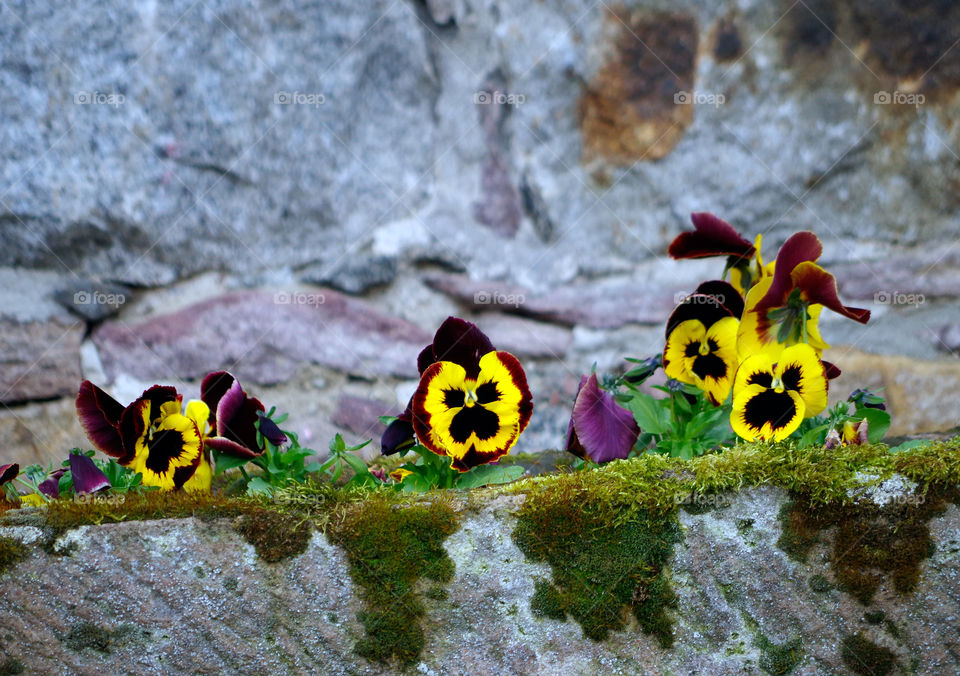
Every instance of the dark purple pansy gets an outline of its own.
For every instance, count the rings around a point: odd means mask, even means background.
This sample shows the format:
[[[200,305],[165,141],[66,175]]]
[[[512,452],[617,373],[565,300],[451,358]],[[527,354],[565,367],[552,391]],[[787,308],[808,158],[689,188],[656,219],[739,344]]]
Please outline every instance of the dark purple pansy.
[[[611,394],[600,387],[595,374],[582,377],[580,383],[567,433],[567,450],[579,457],[599,463],[626,458],[632,449],[640,433],[639,429],[632,414],[618,405]]]
[[[718,256],[732,256],[739,259],[750,259],[756,251],[754,245],[739,234],[729,223],[710,213],[701,212],[690,214],[695,230],[679,234],[668,247],[668,254],[676,259],[700,258]]]
[[[252,458],[260,455],[265,451],[257,444],[257,423],[260,413],[265,411],[264,405],[256,398],[248,396],[234,376],[226,371],[211,372],[201,382],[201,398],[210,408],[210,420],[215,432],[205,440],[207,447],[225,454],[242,458]]]
[[[11,481],[18,476],[20,471],[19,464],[15,463],[0,465],[0,485]]]
[[[38,486],[38,492],[50,498],[55,499],[59,498],[59,480],[66,471],[65,469],[61,468],[54,471],[42,482]]]
[[[479,361],[482,356],[496,349],[486,335],[473,323],[451,316],[446,319],[436,331],[433,342],[422,350],[418,356],[418,372],[422,375],[434,363],[440,361],[450,361],[458,364],[466,370],[468,377],[475,378],[480,370]],[[403,413],[388,425],[381,438],[381,454],[386,455],[394,454],[416,444],[411,406],[412,398]]]
[[[110,488],[111,484],[105,474],[99,469],[91,458],[84,454],[72,453],[69,459],[70,470],[75,492],[79,495],[93,493]]]

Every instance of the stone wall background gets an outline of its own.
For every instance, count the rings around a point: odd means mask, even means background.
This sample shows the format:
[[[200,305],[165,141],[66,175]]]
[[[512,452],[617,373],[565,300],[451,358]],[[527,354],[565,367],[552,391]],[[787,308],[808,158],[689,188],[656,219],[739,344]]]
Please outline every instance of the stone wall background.
[[[714,211],[750,236],[763,232],[767,257],[797,228],[817,231],[847,302],[872,308],[875,319],[866,327],[826,316],[822,328],[845,375],[833,389],[837,397],[860,385],[885,386],[894,414],[893,434],[953,429],[960,418],[960,246],[960,138],[957,87],[960,82],[960,8],[932,0],[902,7],[877,0],[602,2],[589,1],[395,0],[296,2],[213,0],[134,3],[89,0],[70,4],[10,1],[0,9],[0,462],[60,458],[67,447],[85,442],[73,417],[72,396],[81,377],[90,377],[126,401],[157,380],[177,384],[190,397],[204,371],[229,366],[263,399],[291,412],[292,424],[320,450],[337,429],[354,438],[378,435],[376,415],[397,411],[411,391],[415,355],[447,314],[473,317],[498,345],[525,359],[538,407],[518,451],[560,446],[576,382],[588,368],[621,369],[623,356],[648,356],[662,347],[662,323],[678,295],[719,272],[719,261],[677,264],[665,258],[665,248],[697,209]]]

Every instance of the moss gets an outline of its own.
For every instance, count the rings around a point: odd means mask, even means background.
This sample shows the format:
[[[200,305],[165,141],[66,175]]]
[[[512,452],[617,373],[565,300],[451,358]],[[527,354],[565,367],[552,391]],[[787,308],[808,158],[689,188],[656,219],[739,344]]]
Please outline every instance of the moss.
[[[833,586],[827,578],[822,575],[817,574],[810,577],[808,584],[811,590],[817,593],[826,593],[832,590]]]
[[[255,549],[259,558],[269,563],[275,563],[304,553],[309,545],[314,529],[313,524],[301,517],[291,514],[280,513],[269,509],[259,508],[248,511],[239,519],[236,529]]]
[[[629,609],[643,631],[655,636],[664,648],[673,645],[672,624],[667,611],[675,601],[663,568],[671,556],[674,543],[680,539],[680,530],[674,514],[637,513],[627,522],[617,523],[614,517],[615,504],[575,492],[547,487],[531,492],[518,513],[518,522],[513,534],[514,541],[529,560],[548,562],[553,570],[552,582],[537,580],[531,606],[534,614],[561,620],[569,615],[581,625],[584,635],[594,640],[604,640],[608,633],[625,627],[624,608]]]
[[[883,622],[886,616],[885,612],[881,610],[875,610],[866,612],[863,619],[869,624],[874,625],[878,625]]]
[[[1,574],[27,556],[29,551],[28,547],[15,538],[5,537],[0,537],[0,574]]]
[[[17,676],[26,672],[25,667],[21,661],[15,658],[9,657],[0,662],[0,676]]]
[[[878,645],[866,638],[862,634],[858,633],[844,637],[841,648],[841,658],[849,669],[856,674],[871,676],[884,676],[892,671],[897,665],[896,655],[889,649]]]
[[[111,641],[110,633],[105,629],[89,621],[83,621],[73,624],[63,641],[69,649],[80,652],[85,648],[90,648],[102,652],[109,652]]]
[[[780,514],[782,533],[777,545],[793,559],[804,562],[810,548],[819,541],[827,529],[833,530],[830,558],[831,567],[838,585],[865,605],[869,605],[885,575],[890,577],[897,592],[906,594],[914,590],[918,580],[922,561],[931,555],[933,547],[928,525],[929,520],[942,512],[957,492],[956,486],[939,486],[920,488],[911,500],[893,501],[882,507],[872,503],[852,504],[834,503],[816,504],[806,495],[794,494],[792,501],[783,507]]]
[[[355,652],[368,659],[383,663],[395,659],[406,666],[416,662],[423,648],[425,640],[420,622],[425,610],[414,586],[422,577],[442,584],[452,579],[455,567],[443,547],[443,541],[458,528],[458,517],[451,507],[440,500],[428,504],[400,505],[385,496],[375,496],[364,502],[352,505],[339,520],[330,522],[327,535],[331,542],[344,548],[348,559],[350,576],[358,588],[365,607],[358,616],[366,631],[366,637],[356,643]]]
[[[777,676],[783,676],[792,672],[803,658],[802,642],[798,636],[782,644],[775,644],[762,634],[757,633],[754,644],[761,650],[759,665],[764,672]]]

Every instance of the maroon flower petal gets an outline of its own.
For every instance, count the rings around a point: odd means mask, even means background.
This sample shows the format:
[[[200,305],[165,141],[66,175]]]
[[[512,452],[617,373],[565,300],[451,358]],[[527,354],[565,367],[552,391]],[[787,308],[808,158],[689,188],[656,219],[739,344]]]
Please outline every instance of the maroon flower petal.
[[[256,398],[248,397],[241,387],[239,381],[234,380],[230,388],[220,399],[217,412],[217,437],[234,443],[225,445],[223,450],[214,443],[210,444],[211,448],[233,455],[238,455],[237,446],[247,449],[237,457],[254,457],[264,453],[257,442],[257,424],[259,414],[265,410],[263,404]]]
[[[242,458],[255,458],[262,454],[261,452],[252,450],[246,446],[229,439],[222,437],[207,437],[205,440],[205,446],[210,449],[215,450],[226,455]]]
[[[411,416],[406,419],[399,417],[390,423],[382,434],[380,443],[382,455],[391,455],[415,445],[414,430]]]
[[[287,442],[287,436],[272,419],[266,416],[263,412],[258,412],[259,424],[259,430],[261,435],[273,445],[278,447]]]
[[[482,356],[495,350],[494,346],[486,335],[473,323],[454,317],[448,317],[436,332],[432,346],[434,361],[448,361],[456,363],[463,367],[467,372],[468,377],[475,378],[479,373],[479,361]]]
[[[418,373],[422,376],[426,369],[436,361],[433,352],[433,346],[432,344],[425,347],[418,356]]]
[[[826,361],[822,360],[823,368],[824,366],[825,377],[829,380],[835,379],[840,376],[842,372],[841,369],[831,362]]]
[[[696,230],[680,233],[668,247],[668,254],[675,259],[697,258],[717,256],[735,256],[741,258],[751,258],[755,252],[754,245],[739,234],[730,224],[710,213],[700,212],[691,214],[691,220]]]
[[[69,458],[71,475],[75,492],[80,495],[97,492],[112,487],[107,477],[95,464],[91,458],[83,454],[72,453]]]
[[[207,374],[202,380],[200,389],[201,393],[201,399],[208,407],[210,411],[209,423],[213,429],[216,429],[216,418],[218,406],[221,399],[231,388],[237,381],[233,375],[225,371],[215,371]]]
[[[0,465],[0,485],[11,481],[18,476],[20,471],[19,464],[15,463]]]
[[[585,460],[589,460],[588,456],[577,436],[573,415],[571,415],[566,436],[566,450],[578,457]],[[588,379],[587,375],[582,376],[574,399],[575,404],[582,390]]]
[[[765,296],[755,305],[755,310],[760,318],[761,324],[767,320],[769,310],[784,306],[794,285],[791,275],[795,267],[801,263],[816,261],[822,253],[822,244],[814,233],[807,231],[800,231],[791,236],[783,245],[778,253],[771,285]]]
[[[118,430],[121,438],[123,451],[121,456],[117,456],[117,462],[122,465],[129,465],[136,456],[136,442],[143,436],[145,429],[143,417],[146,411],[154,413],[150,400],[141,398],[134,401],[124,410]]]
[[[76,401],[76,406],[79,422],[93,445],[99,450],[109,456],[117,458],[124,456],[123,444],[118,430],[124,407],[104,391],[88,380],[84,380],[80,386]]]
[[[632,414],[618,405],[611,394],[601,389],[595,374],[591,374],[577,396],[572,415],[573,427],[579,444],[592,461],[599,463],[626,458],[638,438],[640,431]]]
[[[871,314],[869,310],[846,306],[839,299],[837,283],[833,275],[814,263],[810,262],[800,263],[792,272],[791,279],[796,288],[800,289],[802,295],[809,303],[820,304],[841,315],[864,324],[869,321]]]

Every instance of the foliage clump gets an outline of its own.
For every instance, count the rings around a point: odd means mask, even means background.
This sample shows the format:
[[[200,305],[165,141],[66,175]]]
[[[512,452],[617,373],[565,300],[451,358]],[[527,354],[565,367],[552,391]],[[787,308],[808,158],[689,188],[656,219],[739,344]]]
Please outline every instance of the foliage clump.
[[[681,534],[675,516],[638,511],[627,521],[615,522],[613,503],[588,493],[545,488],[531,493],[520,510],[513,540],[530,560],[550,563],[553,573],[552,582],[537,580],[531,606],[534,614],[563,620],[568,614],[581,625],[585,636],[597,641],[605,639],[609,632],[623,629],[626,625],[625,608],[632,612],[642,630],[655,636],[663,648],[673,646],[672,623],[666,610],[674,605],[674,594],[663,571]]]
[[[105,629],[89,621],[82,621],[72,625],[63,642],[70,649],[78,652],[88,648],[101,652],[109,652],[111,640],[110,633]]]
[[[350,575],[357,586],[365,607],[358,617],[365,627],[366,636],[355,645],[355,652],[368,659],[383,663],[395,658],[404,666],[415,663],[423,649],[425,638],[420,622],[425,610],[415,585],[422,577],[438,583],[450,582],[455,566],[443,547],[443,541],[458,529],[459,520],[452,508],[442,502],[402,506],[380,494],[348,508],[342,518],[329,523],[326,533],[330,541],[346,550]]]
[[[4,537],[0,537],[0,574],[27,556],[28,552],[28,547],[15,538]]]

